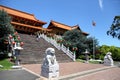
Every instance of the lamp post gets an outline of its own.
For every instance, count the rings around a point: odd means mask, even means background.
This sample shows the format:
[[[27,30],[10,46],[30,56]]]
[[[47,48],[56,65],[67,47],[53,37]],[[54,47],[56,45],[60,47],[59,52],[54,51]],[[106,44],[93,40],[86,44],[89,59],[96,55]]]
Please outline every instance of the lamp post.
[[[76,61],[76,51],[79,49],[77,47],[73,47],[72,49],[74,54],[74,59],[72,60]]]
[[[23,50],[22,45],[23,47],[23,42],[18,42],[20,41],[16,42],[18,41],[15,42],[15,39],[10,33],[8,39],[11,49],[11,54],[9,54],[9,57],[13,56],[15,60],[15,65],[11,67],[13,68],[17,69],[15,68],[21,68],[20,63],[19,57],[20,55],[20,51]],[[20,37],[19,37],[17,32],[13,33],[16,35],[17,35],[17,39],[20,40]]]
[[[86,60],[85,63],[89,63],[89,55],[88,57],[89,51],[86,49],[84,53],[85,55]]]
[[[19,57],[20,55],[20,51],[23,49],[20,45],[20,43],[15,43],[14,50],[15,61],[15,65],[11,67],[14,68],[21,68],[20,63]]]

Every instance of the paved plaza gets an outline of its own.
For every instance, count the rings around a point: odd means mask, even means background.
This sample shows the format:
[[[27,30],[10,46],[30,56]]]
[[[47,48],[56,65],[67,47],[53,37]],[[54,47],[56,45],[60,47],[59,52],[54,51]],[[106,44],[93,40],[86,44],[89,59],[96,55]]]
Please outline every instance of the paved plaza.
[[[119,67],[115,67],[105,66],[102,64],[90,64],[78,62],[70,62],[68,63],[59,63],[60,69],[60,75],[59,80],[120,80],[120,69]],[[25,64],[27,65],[22,65],[23,68],[19,70],[14,70],[4,71],[0,71],[0,80],[34,80],[40,77],[41,68],[41,64]]]
[[[119,67],[115,67],[105,66],[102,64],[90,64],[78,62],[71,62],[67,63],[59,63],[60,69],[60,78],[58,79],[63,80],[85,80],[83,79],[88,80],[120,80],[120,75],[119,77],[120,73],[120,69]],[[39,64],[32,64],[28,65],[23,65],[23,67],[29,71],[32,71],[34,74],[39,75],[41,70],[40,66],[41,68],[41,65]]]

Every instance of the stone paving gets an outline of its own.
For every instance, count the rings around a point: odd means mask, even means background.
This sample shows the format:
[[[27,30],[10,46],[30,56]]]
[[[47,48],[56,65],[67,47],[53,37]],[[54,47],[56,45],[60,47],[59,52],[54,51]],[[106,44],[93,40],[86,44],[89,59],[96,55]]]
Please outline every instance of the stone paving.
[[[58,79],[63,80],[120,80],[120,68],[118,67],[113,67],[105,66],[102,64],[90,64],[78,62],[71,62],[67,63],[59,63],[60,69],[60,78]],[[26,70],[31,71],[35,74],[38,75],[40,75],[41,68],[41,64],[30,64],[28,65],[22,65]],[[92,72],[92,71],[96,71],[94,72]],[[89,71],[90,71],[91,71],[90,73]],[[84,73],[85,72],[87,73]]]
[[[104,67],[106,67],[100,64],[89,64],[78,62],[70,62],[68,63],[59,63],[60,69],[60,76],[70,75],[71,74],[83,71],[88,70],[99,68]],[[27,65],[22,65],[24,68],[35,73],[35,74],[39,75],[41,71],[41,64],[25,64]]]
[[[87,75],[81,77],[77,77],[73,79],[70,80],[120,80],[120,68],[116,68],[118,67],[114,68],[102,71],[97,72]]]
[[[112,66],[114,67],[105,66],[102,64],[95,64],[76,62],[71,62],[67,63],[59,63],[60,69],[60,75],[59,80],[120,80],[120,67],[116,67]],[[41,66],[41,64],[25,64],[27,65],[22,65],[23,68],[19,70],[2,71],[0,71],[0,80],[35,80],[40,78]]]

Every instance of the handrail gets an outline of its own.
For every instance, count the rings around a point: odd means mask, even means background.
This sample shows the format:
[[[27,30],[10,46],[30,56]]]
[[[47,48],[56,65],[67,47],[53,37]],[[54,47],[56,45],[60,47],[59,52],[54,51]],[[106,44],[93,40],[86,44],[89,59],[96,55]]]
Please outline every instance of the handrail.
[[[39,37],[41,37],[46,40],[46,41],[50,43],[54,46],[59,50],[62,50],[65,54],[66,52],[66,56],[67,55],[74,61],[76,61],[76,57],[75,53],[71,52],[68,47],[67,49],[63,44],[61,45],[58,43],[57,42],[55,39],[48,37],[44,34],[40,34]]]

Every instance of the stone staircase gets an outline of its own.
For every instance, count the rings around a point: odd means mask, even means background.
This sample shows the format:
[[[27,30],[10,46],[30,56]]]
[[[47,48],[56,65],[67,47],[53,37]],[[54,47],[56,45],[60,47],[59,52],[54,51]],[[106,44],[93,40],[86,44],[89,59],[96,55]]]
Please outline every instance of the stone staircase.
[[[21,51],[20,58],[22,64],[35,64],[36,62],[36,64],[40,63],[41,64],[45,55],[45,50],[49,47],[51,47],[55,49],[55,53],[57,60],[59,63],[64,62],[71,62],[72,60],[64,53],[60,50],[57,49],[52,45],[46,41],[42,38],[40,38],[37,42],[36,37],[35,35],[31,35],[19,33],[20,36],[22,41],[24,42],[23,50]]]

